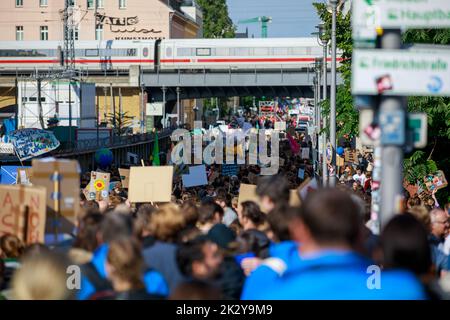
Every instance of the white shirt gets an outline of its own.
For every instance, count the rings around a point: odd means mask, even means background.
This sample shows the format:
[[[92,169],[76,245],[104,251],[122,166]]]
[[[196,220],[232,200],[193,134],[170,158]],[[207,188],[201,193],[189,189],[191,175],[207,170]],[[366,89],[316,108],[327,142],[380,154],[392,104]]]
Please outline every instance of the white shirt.
[[[365,186],[364,185],[366,178],[365,174],[363,173],[360,175],[357,174],[353,175],[353,180],[358,181],[360,182],[361,186]]]

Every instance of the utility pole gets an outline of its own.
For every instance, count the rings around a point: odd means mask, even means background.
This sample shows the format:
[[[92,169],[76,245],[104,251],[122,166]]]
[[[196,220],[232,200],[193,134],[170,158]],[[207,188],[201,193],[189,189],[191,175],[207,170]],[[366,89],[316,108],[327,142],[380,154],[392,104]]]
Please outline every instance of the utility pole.
[[[332,11],[332,20],[331,43],[331,78],[330,101],[330,140],[332,147],[332,151],[333,153],[331,165],[334,173],[329,177],[329,185],[333,188],[336,184],[336,55],[336,30],[337,8],[337,0],[330,0],[331,7]]]
[[[180,88],[178,87],[176,87],[177,103],[177,125],[179,126],[181,125],[180,110]]]
[[[400,212],[400,202],[402,198],[402,191],[403,179],[402,175],[403,159],[403,145],[396,145],[383,143],[383,130],[382,133],[382,139],[381,153],[382,167],[380,191],[381,193],[381,223],[383,227],[390,219],[393,215]],[[401,114],[403,127],[397,128],[400,135],[405,136],[406,126],[406,98],[402,97],[383,95],[379,107],[379,115],[382,122],[384,117],[391,115]],[[391,30],[384,30],[380,43],[382,49],[400,49],[402,44],[401,37],[401,31],[397,29]]]
[[[163,129],[166,127],[166,119],[165,115],[166,99],[166,95],[167,87],[163,86],[162,88],[163,94],[163,98],[162,113]]]

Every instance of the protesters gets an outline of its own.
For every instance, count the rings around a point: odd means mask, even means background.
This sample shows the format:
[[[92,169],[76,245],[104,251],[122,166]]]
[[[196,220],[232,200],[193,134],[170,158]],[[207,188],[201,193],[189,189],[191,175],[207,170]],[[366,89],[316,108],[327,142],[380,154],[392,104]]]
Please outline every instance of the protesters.
[[[209,202],[201,205],[199,211],[198,228],[205,234],[209,233],[208,232],[214,225],[223,221],[224,212],[223,208],[214,202]]]
[[[256,192],[259,197],[261,201],[261,210],[264,212],[269,212],[277,206],[282,205],[286,205],[289,201],[289,186],[288,182],[284,176],[278,175],[263,177],[258,183],[256,190]]]
[[[429,243],[431,247],[432,256],[432,260],[435,267],[436,274],[439,276],[442,276],[448,268],[448,257],[443,251],[444,237],[446,234],[449,227],[448,214],[444,210],[440,209],[434,209],[430,212],[431,224],[431,231],[429,235]]]
[[[114,294],[107,298],[118,300],[144,300],[163,299],[163,296],[149,294],[146,289],[142,278],[143,274],[144,264],[140,246],[137,241],[130,238],[122,238],[110,241],[106,267],[108,277],[111,281],[114,292]],[[99,298],[100,292],[97,296],[91,299]]]
[[[104,216],[99,213],[89,213],[81,219],[78,232],[72,248],[68,251],[69,258],[75,263],[81,265],[89,262],[92,258],[92,254],[99,245],[97,237],[100,229],[100,226]]]
[[[246,201],[241,203],[238,207],[238,214],[239,222],[242,226],[244,231],[252,229],[258,229],[265,224],[266,220],[266,216],[260,211],[259,207],[255,202],[251,201]]]
[[[241,299],[422,299],[426,297],[419,281],[409,273],[397,271],[394,275],[387,272],[383,272],[383,286],[377,290],[370,290],[367,285],[367,269],[372,263],[354,252],[353,248],[357,246],[356,242],[360,239],[361,226],[364,218],[358,213],[358,208],[347,193],[338,190],[326,189],[308,195],[302,208],[298,210],[297,215],[290,224],[290,229],[294,240],[300,243],[299,252],[301,262],[285,271],[283,275],[266,286],[266,290],[262,291],[260,283],[255,283],[251,276],[247,279]]]
[[[109,248],[109,243],[114,240],[122,238],[131,238],[133,235],[133,224],[131,216],[109,212],[101,222],[98,237],[99,246],[94,250],[91,262],[82,265],[81,287],[78,293],[78,299],[84,300],[89,298],[97,292],[112,290],[112,285],[107,278],[107,272],[105,267]],[[168,295],[168,289],[167,284],[161,273],[154,270],[149,270],[143,275],[144,283],[148,293],[153,294]]]
[[[221,206],[224,212],[222,223],[223,223],[227,226],[229,226],[237,219],[237,215],[235,211],[229,206],[231,206],[231,202],[228,195],[223,193],[218,195],[215,199],[216,203]]]
[[[176,262],[176,252],[178,247],[177,240],[178,234],[185,226],[185,219],[180,211],[179,207],[173,204],[165,204],[158,208],[152,215],[147,227],[149,232],[156,240],[151,246],[145,248],[143,252],[144,259],[147,266],[156,270],[162,274],[167,282],[170,291],[174,290],[179,283],[183,282],[184,278],[180,271]]]
[[[67,269],[70,263],[63,255],[52,252],[38,254],[23,258],[21,268],[16,271],[12,280],[12,287],[11,298],[15,300],[69,300],[74,299],[75,290],[71,290],[67,284],[68,278]]]
[[[354,181],[359,182],[360,187],[361,186],[364,186],[366,178],[366,177],[361,168],[359,166],[356,170],[356,174],[354,174],[352,178],[353,178]]]

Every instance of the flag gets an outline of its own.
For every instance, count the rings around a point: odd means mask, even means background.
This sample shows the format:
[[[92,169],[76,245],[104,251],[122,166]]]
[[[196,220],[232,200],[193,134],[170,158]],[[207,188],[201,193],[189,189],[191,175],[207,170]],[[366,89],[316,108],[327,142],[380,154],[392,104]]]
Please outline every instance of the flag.
[[[159,149],[159,144],[158,135],[156,131],[155,132],[155,137],[153,149],[152,158],[152,165],[155,166],[160,166]]]

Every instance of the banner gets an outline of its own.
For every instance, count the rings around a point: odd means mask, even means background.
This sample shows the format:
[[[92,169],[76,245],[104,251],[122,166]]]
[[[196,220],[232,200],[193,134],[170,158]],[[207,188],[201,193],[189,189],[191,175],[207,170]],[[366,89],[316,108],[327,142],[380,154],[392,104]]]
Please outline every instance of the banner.
[[[424,178],[424,182],[427,189],[431,192],[444,188],[448,185],[448,183],[443,172],[444,171],[439,170],[433,174],[429,174],[425,177]]]
[[[41,187],[18,185],[12,186],[0,185],[0,236],[7,234],[11,234],[17,236],[26,244],[37,243],[35,242],[44,243],[44,236],[46,220],[46,189]]]
[[[39,129],[31,128],[26,129],[22,129],[11,132],[8,136],[9,142],[13,144],[18,157],[22,160],[25,160],[33,158],[51,151],[59,147],[60,143],[55,137],[52,132]]]

